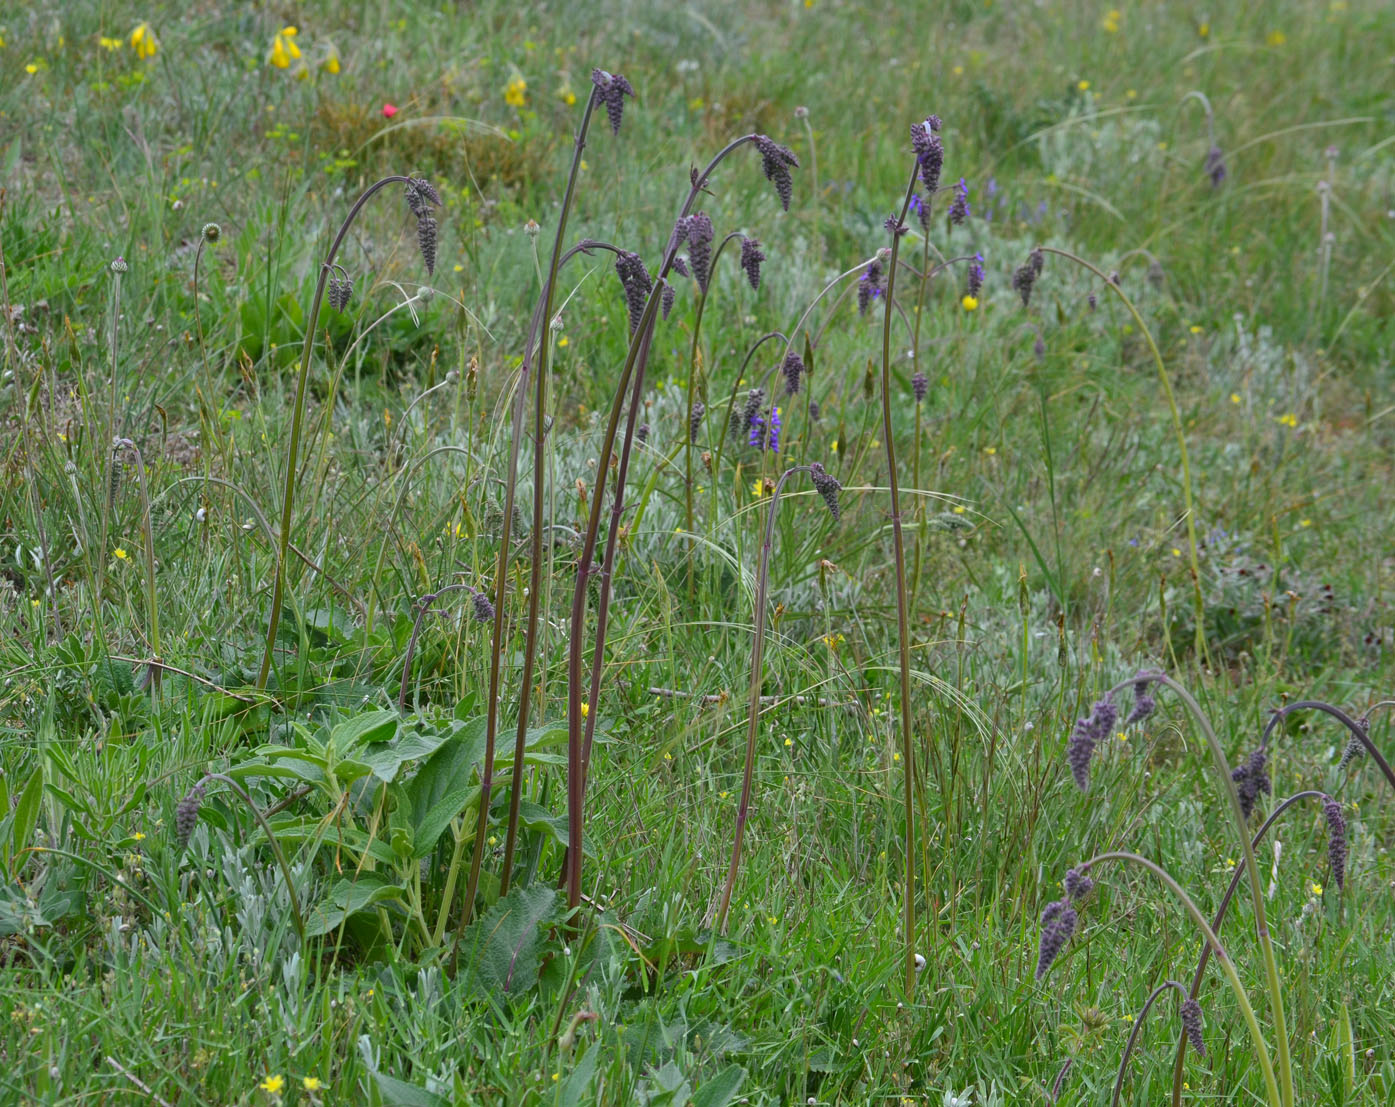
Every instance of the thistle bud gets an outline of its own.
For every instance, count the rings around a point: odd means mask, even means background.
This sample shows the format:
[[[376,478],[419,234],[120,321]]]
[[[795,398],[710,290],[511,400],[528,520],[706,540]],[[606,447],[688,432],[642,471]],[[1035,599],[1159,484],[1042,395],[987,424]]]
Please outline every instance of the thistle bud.
[[[128,272],[129,267],[123,256],[118,256],[111,262],[109,267],[112,272],[119,275]]]
[[[215,243],[221,238],[221,227],[216,222],[209,222],[204,225],[201,233],[204,240],[209,243]]]

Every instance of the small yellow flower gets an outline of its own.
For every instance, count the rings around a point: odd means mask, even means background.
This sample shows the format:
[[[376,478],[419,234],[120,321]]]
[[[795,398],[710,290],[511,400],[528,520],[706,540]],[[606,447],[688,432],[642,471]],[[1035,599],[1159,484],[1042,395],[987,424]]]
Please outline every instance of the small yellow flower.
[[[1102,23],[1102,28],[1108,33],[1116,33],[1119,31],[1122,14],[1118,9],[1111,9],[1106,15]]]
[[[1235,392],[1230,393],[1230,399],[1231,403],[1237,405],[1241,403],[1241,396]]]
[[[1192,324],[1189,329],[1191,334],[1195,335],[1199,335],[1203,333],[1204,329],[1200,324]]]
[[[589,702],[583,701],[580,705],[581,718],[585,718],[589,717]]]
[[[574,91],[570,87],[563,89],[559,96],[568,106],[572,106],[576,103],[577,97]]]
[[[1310,884],[1310,891],[1315,896],[1321,896],[1323,893],[1323,886],[1318,883],[1314,882]]]
[[[1082,79],[1077,82],[1077,90],[1083,92],[1088,91],[1091,86],[1091,82],[1086,79]]]
[[[1211,28],[1208,21],[1202,21],[1197,28],[1198,35],[1203,38],[1209,37]]]
[[[984,448],[984,453],[989,456],[992,456],[996,455],[997,451],[996,447],[989,446]]]
[[[283,37],[286,52],[292,60],[296,60],[300,58],[302,53],[295,41],[296,27],[287,27],[282,32],[280,37]]]
[[[1235,859],[1227,857],[1225,860],[1225,866],[1227,870],[1233,870],[1236,866]]]
[[[977,309],[979,305],[979,301],[977,297],[970,295],[964,295],[961,300],[961,306],[966,312],[971,312]]]
[[[1278,47],[1283,45],[1287,42],[1286,34],[1281,30],[1276,29],[1269,32],[1266,37],[1266,43],[1272,47]]]
[[[955,504],[951,511],[955,514],[964,514],[966,510],[965,506],[960,504]]]
[[[133,839],[136,841],[140,841],[145,840],[146,836],[143,832],[137,831],[133,835]]]
[[[331,46],[321,66],[325,71],[332,75],[336,75],[340,73],[341,69],[341,63],[337,50]]]
[[[569,338],[566,336],[562,336],[558,341],[558,348],[566,348],[569,344]]]
[[[285,1083],[284,1078],[278,1074],[270,1075],[257,1086],[272,1095],[276,1095],[280,1093],[284,1087]]]
[[[1181,557],[1182,551],[1177,547],[1173,547],[1171,552],[1174,557]]]
[[[122,39],[102,35],[99,39],[99,46],[109,52],[114,52],[122,48],[124,44]]]
[[[1286,413],[1276,419],[1280,424],[1292,428],[1297,428],[1298,422],[1296,415],[1293,413]]]
[[[30,63],[25,66],[26,73],[30,75],[34,75],[38,72],[39,68],[38,64],[34,63]]]
[[[276,68],[285,69],[289,67],[290,59],[283,36],[278,34],[274,39],[269,58],[270,64]]]
[[[1312,526],[1312,520],[1308,518],[1304,518],[1300,520],[1299,526],[1305,528]]]
[[[123,547],[118,547],[114,550],[114,554],[119,560],[124,560],[128,558],[128,553]]]
[[[36,609],[40,607],[42,602],[40,599],[36,598],[31,600],[31,606]]]
[[[457,264],[453,266],[453,272],[459,273],[464,271],[464,266],[461,264]]]
[[[830,451],[835,454],[837,454],[839,450],[839,441],[836,439],[831,442]]]
[[[524,105],[527,86],[526,80],[520,76],[515,76],[508,82],[505,92],[505,103],[516,108]]]
[[[1126,98],[1129,100],[1133,100],[1137,98],[1138,94],[1136,89],[1129,88],[1131,89],[1126,90]]]
[[[319,1078],[312,1076],[303,1077],[302,1083],[304,1090],[311,1092],[319,1091],[322,1087],[322,1083]]]
[[[765,493],[765,484],[763,479],[757,478],[752,485],[752,493],[758,498],[762,497]]]
[[[786,748],[791,748],[793,745],[793,741],[789,738],[784,739],[784,744]]]
[[[138,58],[143,60],[154,57],[158,51],[158,41],[148,23],[142,22],[134,28],[129,37],[130,44],[135,51]]]
[[[497,836],[491,835],[488,839],[488,843],[491,847],[497,845]]]

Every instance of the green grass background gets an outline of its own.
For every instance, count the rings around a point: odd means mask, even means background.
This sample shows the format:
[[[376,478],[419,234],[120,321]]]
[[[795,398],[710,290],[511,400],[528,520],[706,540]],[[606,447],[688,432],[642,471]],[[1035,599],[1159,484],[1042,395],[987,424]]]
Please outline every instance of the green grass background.
[[[1358,714],[1391,690],[1392,280],[1395,257],[1395,23],[1381,3],[939,3],[243,4],[29,0],[0,13],[0,228],[8,319],[0,397],[0,766],[11,803],[40,767],[45,789],[34,838],[8,867],[0,969],[0,1099],[10,1102],[683,1102],[736,1064],[749,1103],[1036,1103],[1070,1056],[1061,1103],[1105,1103],[1131,1016],[1158,980],[1190,974],[1196,939],[1176,904],[1135,874],[1111,873],[1052,975],[1034,983],[1038,914],[1071,863],[1120,845],[1158,859],[1209,908],[1238,853],[1197,736],[1173,702],[1101,755],[1090,794],[1076,792],[1063,760],[1069,726],[1101,690],[1149,664],[1185,674],[1238,763],[1283,698],[1325,696]],[[341,955],[297,944],[253,824],[174,849],[173,807],[193,781],[280,734],[281,716],[239,707],[259,661],[273,557],[250,503],[275,520],[304,315],[328,238],[359,191],[383,173],[419,172],[442,188],[440,257],[428,300],[411,220],[395,194],[368,207],[341,259],[356,280],[352,306],[323,320],[333,349],[312,368],[309,443],[294,540],[340,587],[300,572],[272,687],[295,719],[392,701],[414,599],[452,579],[489,580],[509,396],[592,66],[623,72],[638,90],[619,137],[593,130],[571,228],[657,258],[694,165],[752,129],[793,147],[802,162],[787,215],[750,154],[724,164],[704,205],[719,228],[758,235],[770,259],[758,294],[724,261],[704,317],[700,351],[710,408],[724,405],[750,341],[793,322],[829,279],[877,251],[910,169],[908,126],[933,111],[945,118],[946,180],[967,179],[974,215],[965,227],[933,226],[937,248],[985,255],[988,284],[970,312],[957,276],[934,281],[922,306],[920,359],[931,381],[917,433],[905,330],[893,367],[903,483],[916,486],[915,719],[922,754],[920,986],[908,998],[898,976],[902,824],[892,562],[878,407],[864,383],[882,331],[844,302],[819,341],[809,381],[822,416],[792,421],[786,456],[826,464],[846,486],[839,527],[807,492],[783,503],[772,569],[773,616],[756,795],[728,942],[703,942],[699,924],[726,871],[739,777],[761,503],[751,483],[777,470],[747,451],[701,482],[705,530],[690,598],[682,471],[692,287],[657,334],[646,400],[650,438],[630,482],[644,508],[623,546],[601,711],[609,731],[590,790],[587,895],[604,900],[608,943],[579,990],[566,989],[564,938],[549,934],[543,981],[521,997],[478,996],[435,960]],[[1315,806],[1282,823],[1271,903],[1302,1103],[1389,1103],[1395,1087],[1391,805],[1368,762],[1338,774],[1345,734],[1316,715],[1285,726],[1273,765],[1276,795],[1314,786],[1341,795],[1353,838],[1348,890],[1332,886]],[[549,512],[574,527],[629,334],[608,260],[569,268],[556,355]],[[1177,444],[1142,335],[1098,281],[1052,256],[1026,311],[1010,275],[1038,242],[1075,251],[1119,277],[1159,342],[1175,387],[1192,465],[1209,665],[1192,653],[1195,627]],[[103,438],[114,388],[121,431],[142,448],[153,515],[162,660],[197,676],[142,694],[133,661],[151,656],[137,475],[106,489]],[[484,693],[489,633],[470,621],[428,621],[412,683],[418,703],[447,705]],[[1205,995],[1210,1060],[1188,1059],[1192,1095],[1243,1105],[1262,1090],[1232,998],[1213,983]],[[546,718],[562,714],[571,547],[560,541],[549,560],[541,697]],[[1125,1103],[1159,1103],[1170,1083],[1171,1006],[1163,1004],[1125,1087]],[[1227,925],[1246,982],[1262,979],[1246,906]],[[1195,89],[1208,96],[1228,178],[1214,189],[1202,168],[1211,142]],[[274,35],[294,24],[306,76],[267,64]],[[127,259],[112,380],[113,257]],[[533,779],[531,797],[561,813],[559,770]],[[1355,1038],[1354,1079],[1344,1080],[1337,1028],[1345,1009]],[[26,916],[47,887],[63,892],[61,921]],[[201,227],[213,220],[221,236],[192,284]],[[127,39],[145,20],[159,52],[139,60]],[[106,548],[91,543],[106,499],[116,508]],[[507,705],[517,701],[517,637],[506,655]],[[1372,737],[1390,751],[1389,715],[1375,716]],[[331,877],[307,867],[307,901]],[[569,1080],[594,1042],[589,1082]]]

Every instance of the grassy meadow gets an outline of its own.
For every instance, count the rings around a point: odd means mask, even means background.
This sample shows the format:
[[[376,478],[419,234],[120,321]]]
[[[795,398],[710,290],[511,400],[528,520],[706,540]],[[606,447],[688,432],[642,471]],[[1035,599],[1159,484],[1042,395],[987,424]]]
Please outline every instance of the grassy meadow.
[[[1395,1102],[1395,922],[1393,660],[1395,421],[1395,22],[1379,0],[1229,4],[1002,2],[873,5],[836,0],[546,3],[19,0],[0,24],[0,1102],[31,1104],[934,1104],[1168,1104],[1201,928],[1240,885],[1200,991],[1202,1054],[1189,1044],[1175,1083],[1182,1102],[1341,1106]],[[1121,1071],[1144,1002],[1168,979]]]

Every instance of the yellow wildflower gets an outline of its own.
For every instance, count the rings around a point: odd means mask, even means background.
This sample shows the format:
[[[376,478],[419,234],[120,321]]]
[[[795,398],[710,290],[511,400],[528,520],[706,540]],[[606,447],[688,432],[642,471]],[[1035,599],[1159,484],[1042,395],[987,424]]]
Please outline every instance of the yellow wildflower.
[[[118,547],[114,550],[114,554],[119,560],[124,560],[128,558],[128,553],[123,547]]]
[[[1278,47],[1283,45],[1287,42],[1286,34],[1281,30],[1276,29],[1269,32],[1266,37],[1266,44],[1272,47]]]
[[[279,1074],[269,1075],[257,1086],[272,1095],[280,1094],[285,1084],[284,1078]]]
[[[966,312],[971,312],[977,309],[979,305],[979,299],[972,295],[964,295],[961,300],[961,305]]]
[[[308,1076],[303,1078],[302,1082],[304,1090],[311,1092],[319,1091],[322,1087],[322,1083],[319,1078],[312,1076]]]
[[[1091,86],[1091,82],[1086,79],[1082,79],[1077,82],[1077,91],[1084,92],[1089,90]]]
[[[332,46],[330,46],[324,60],[321,64],[322,68],[331,75],[337,75],[341,70],[341,65],[339,56],[337,50]]]
[[[520,76],[515,76],[507,83],[504,100],[509,106],[520,107],[524,105],[527,86],[526,80]]]
[[[146,836],[143,832],[137,831],[133,835],[133,839],[136,841],[140,841],[145,840]]]
[[[1323,892],[1323,886],[1318,883],[1314,882],[1310,884],[1310,891],[1315,896],[1321,896]]]
[[[1232,403],[1237,405],[1241,403],[1241,396],[1235,392],[1230,393],[1230,400]]]
[[[1108,33],[1117,33],[1120,29],[1120,24],[1122,17],[1121,12],[1117,9],[1111,9],[1106,15],[1102,23],[1102,28]]]
[[[1203,38],[1209,37],[1210,31],[1211,29],[1208,21],[1202,21],[1197,28],[1198,35]]]
[[[569,106],[575,105],[577,98],[575,93],[570,87],[566,87],[559,94],[561,99]]]
[[[752,493],[758,498],[764,495],[765,489],[765,484],[763,479],[757,478],[752,485]]]
[[[1282,425],[1296,429],[1298,425],[1298,421],[1294,413],[1286,413],[1278,417],[1277,421]]]
[[[158,41],[148,23],[142,22],[134,28],[129,37],[130,44],[135,51],[138,58],[143,60],[154,57],[158,50]]]
[[[289,67],[290,57],[286,49],[285,40],[281,34],[275,36],[269,58],[270,64],[276,68],[285,69]]]
[[[589,717],[589,702],[583,701],[580,705],[580,711],[582,719]]]
[[[122,39],[113,37],[101,36],[99,39],[99,46],[109,52],[114,52],[122,48],[124,44]]]
[[[301,58],[301,51],[294,40],[297,33],[297,28],[293,26],[289,26],[284,28],[280,35],[284,40],[286,52],[291,59],[295,60]]]
[[[39,68],[38,64],[34,63],[30,63],[25,66],[26,73],[30,75],[34,75],[38,72]]]
[[[1189,329],[1191,334],[1196,335],[1202,334],[1204,329],[1200,324],[1192,324]]]

